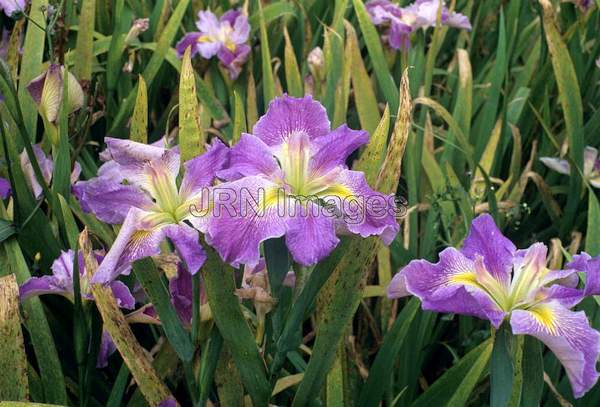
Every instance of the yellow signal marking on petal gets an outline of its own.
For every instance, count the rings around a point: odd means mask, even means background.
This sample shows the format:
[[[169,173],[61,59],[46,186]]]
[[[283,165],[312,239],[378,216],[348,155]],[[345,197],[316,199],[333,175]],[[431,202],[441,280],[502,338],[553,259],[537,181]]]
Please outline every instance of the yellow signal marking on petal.
[[[133,249],[131,250],[136,250],[142,243],[152,235],[153,231],[143,230],[139,230],[135,232],[134,232],[131,237],[128,246]]]
[[[195,42],[202,43],[214,42],[214,40],[211,36],[205,35],[201,36],[199,36]]]
[[[236,47],[236,44],[229,40],[226,40],[224,44],[226,48],[232,52],[234,52]]]
[[[468,285],[475,286],[479,286],[475,272],[461,272],[463,273],[458,273],[451,276],[448,281],[453,284]]]
[[[534,307],[529,310],[539,324],[545,327],[552,335],[556,335],[557,331],[556,320],[554,312],[549,306],[545,305],[539,305]]]
[[[339,184],[333,184],[318,193],[318,196],[322,197],[331,196],[340,198],[345,199],[354,195],[353,191],[345,185]]]

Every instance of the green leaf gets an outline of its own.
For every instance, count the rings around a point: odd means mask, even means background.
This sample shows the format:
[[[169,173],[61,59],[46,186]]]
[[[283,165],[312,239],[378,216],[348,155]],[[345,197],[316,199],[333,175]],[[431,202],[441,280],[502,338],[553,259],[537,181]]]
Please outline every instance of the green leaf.
[[[369,134],[374,136],[374,132],[377,127],[381,117],[379,111],[376,96],[369,76],[362,58],[356,33],[352,25],[348,24],[346,26],[348,40],[347,41],[347,47],[350,51],[351,59],[348,63],[352,66],[351,75],[352,86],[354,90],[354,100],[359,118],[361,127],[369,132]],[[387,131],[384,137],[387,138]]]
[[[26,88],[30,81],[40,74],[42,65],[45,43],[45,33],[46,19],[45,14],[42,10],[48,8],[48,0],[32,0],[29,15],[29,19],[33,21],[28,23],[23,48],[23,54],[20,65],[18,95],[19,102],[23,112],[24,129],[29,136],[30,140],[34,140],[36,133],[38,111],[35,103]]]
[[[353,4],[369,55],[370,55],[373,68],[381,89],[390,108],[394,112],[398,110],[399,94],[398,89],[388,68],[385,58],[379,35],[372,22],[361,0],[353,0]]]
[[[133,270],[144,291],[155,308],[161,321],[163,327],[167,338],[179,357],[183,361],[191,361],[193,354],[193,349],[189,334],[183,327],[175,310],[171,302],[167,287],[161,274],[151,258],[146,258],[136,261],[133,265]]]
[[[0,374],[0,399],[5,400],[14,400],[27,401],[29,390],[27,376],[27,358],[24,345],[19,309],[19,288],[14,274],[10,274],[0,278],[0,348],[3,350],[0,353],[0,368],[3,374]]]
[[[144,78],[140,74],[138,83],[138,87],[135,105],[133,113],[129,138],[133,141],[141,143],[147,144],[148,120],[148,100],[146,84]]]
[[[239,301],[234,292],[235,288],[233,270],[230,266],[223,265],[214,249],[204,246],[207,253],[207,260],[202,269],[207,296],[214,319],[228,349],[230,350],[241,377],[243,383],[255,406],[267,406],[270,397],[271,389],[266,377],[265,367],[252,334],[243,316]]]
[[[285,46],[284,51],[284,61],[285,75],[288,94],[295,97],[302,97],[304,94],[302,81],[295,53],[286,26],[284,29]]]
[[[289,312],[286,316],[284,326],[280,335],[276,343],[276,352],[270,368],[270,374],[272,378],[277,377],[289,352],[293,351],[301,344],[302,338],[299,334],[302,323],[308,310],[314,303],[319,291],[329,278],[342,257],[351,247],[351,237],[342,237],[340,242],[334,251],[326,258],[316,265]]]
[[[481,112],[477,116],[474,128],[474,134],[476,135],[475,152],[477,154],[475,158],[478,159],[483,151],[486,145],[490,145],[488,141],[492,133],[499,104],[503,84],[507,69],[506,44],[506,39],[505,20],[503,11],[501,8],[500,15],[497,51],[496,58],[491,76],[491,85],[486,99]]]
[[[378,237],[372,237],[366,239],[354,238],[351,242],[346,254],[336,266],[326,286],[321,291],[321,297],[325,303],[321,317],[317,326],[317,333],[310,360],[301,383],[291,406],[303,406],[308,404],[316,398],[335,359],[337,347],[362,298],[362,287],[367,274],[366,270],[374,259],[380,242]]]
[[[600,228],[597,226],[600,225],[600,205],[594,191],[590,187],[588,194],[588,204],[587,229],[585,247],[585,251],[592,256],[600,255]]]
[[[494,345],[491,358],[490,377],[490,407],[506,407],[510,401],[513,385],[513,377],[514,373],[513,358],[513,337],[510,331],[508,324],[504,323],[496,332],[494,341]]]
[[[252,31],[254,31],[260,27],[261,21],[261,13],[265,24],[267,26],[273,21],[281,17],[289,15],[296,15],[297,10],[294,4],[290,2],[276,2],[265,6],[262,9],[262,14],[260,10],[251,16],[250,16],[248,20]]]
[[[366,180],[369,185],[374,185],[377,179],[378,174],[385,155],[390,122],[389,106],[386,106],[383,116],[372,134],[368,144],[357,161],[353,164],[353,169],[359,171],[364,172]]]
[[[420,304],[418,299],[413,297],[402,309],[392,327],[387,333],[374,361],[369,371],[369,375],[360,393],[358,405],[370,405],[374,406],[379,404],[386,389],[389,385],[388,378],[392,375],[397,356],[404,342]]]
[[[246,124],[246,117],[244,107],[244,105],[238,92],[234,91],[234,113],[233,130],[232,145],[238,142],[241,136],[241,134],[247,131]]]
[[[334,110],[335,95],[338,84],[342,78],[344,66],[344,15],[348,0],[335,0],[334,15],[331,27],[327,27],[324,34],[326,39],[325,56],[326,79],[324,96],[322,102],[330,118],[333,118]]]
[[[195,82],[194,70],[191,63],[191,47],[187,47],[183,57],[181,71],[179,89],[179,140],[182,162],[187,161],[199,155],[204,151],[206,137],[200,123],[200,109],[198,103]]]
[[[38,297],[32,297],[22,303],[24,314],[24,323],[32,343],[45,396],[45,402],[54,403],[61,405],[67,405],[66,389],[60,361],[43,307]],[[7,258],[8,272],[16,275],[18,283],[22,284],[31,277],[29,269],[18,243],[15,239],[8,239],[3,244]]]
[[[180,0],[168,21],[161,34],[151,58],[144,70],[142,74],[147,84],[152,84],[162,65],[170,48],[170,46],[176,36],[183,17],[190,1],[191,0]],[[137,85],[129,94],[121,106],[114,120],[112,127],[109,132],[113,132],[124,123],[127,118],[129,117],[134,106],[137,92]]]
[[[443,406],[465,405],[463,404],[450,404],[449,401],[454,398],[455,400],[464,399],[472,391],[473,387],[478,381],[482,371],[490,359],[493,344],[491,338],[484,342],[472,350],[434,382],[411,406],[416,407]],[[465,388],[462,388],[464,382]]]
[[[570,187],[564,216],[562,220],[561,235],[566,236],[572,227],[574,218],[577,212],[580,201],[581,176],[583,168],[584,137],[583,132],[583,110],[579,83],[573,63],[556,22],[553,5],[549,0],[539,0],[543,10],[543,26],[559,93],[559,99],[563,112],[569,145],[569,154],[577,171],[573,171],[570,180]]]
[[[81,11],[78,23],[78,30],[76,44],[76,50],[77,58],[76,58],[74,71],[79,80],[86,81],[90,81],[92,77],[93,51],[93,38],[95,18],[96,0],[83,0],[81,3]]]
[[[92,284],[91,288],[95,302],[104,322],[103,326],[109,334],[145,398],[150,405],[158,405],[162,402],[173,397],[153,367],[145,351],[138,342],[118,305],[111,288],[100,284]],[[91,248],[91,244],[88,238],[87,229],[81,233],[79,240],[80,249],[83,253],[86,271],[90,280],[98,268],[98,264]],[[147,289],[146,293],[153,303],[158,313],[159,309]],[[167,322],[161,319],[163,326]],[[134,266],[135,271],[135,266],[141,263],[137,262]]]
[[[523,385],[521,397],[521,407],[539,407],[544,387],[544,368],[542,352],[542,347],[539,341],[535,338],[531,336],[525,336],[524,340],[522,364]]]
[[[223,338],[218,329],[213,329],[202,353],[201,359],[200,376],[199,381],[200,391],[199,402],[202,407],[206,406],[210,391],[213,381],[215,372],[223,344]]]
[[[261,1],[257,1],[259,12],[260,39],[261,47],[261,64],[262,70],[263,96],[264,108],[267,109],[270,101],[275,98],[275,86],[271,62],[271,55],[269,45],[269,40],[267,32],[264,11],[262,7]]]
[[[0,243],[3,242],[16,233],[16,230],[12,222],[9,221],[4,219],[0,219]]]
[[[277,340],[282,330],[290,300],[290,295],[284,296],[284,280],[292,265],[292,260],[283,237],[279,238],[270,239],[264,242],[264,253],[267,270],[268,270],[269,284],[273,298],[277,299],[277,303],[271,313],[273,324],[273,339]]]

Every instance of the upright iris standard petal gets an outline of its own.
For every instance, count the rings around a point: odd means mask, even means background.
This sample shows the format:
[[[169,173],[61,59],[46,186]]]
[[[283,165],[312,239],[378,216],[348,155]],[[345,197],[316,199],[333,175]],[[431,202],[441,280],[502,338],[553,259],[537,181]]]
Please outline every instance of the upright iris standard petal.
[[[310,97],[296,98],[285,95],[272,101],[267,112],[256,124],[251,134],[244,134],[237,145],[230,150],[228,167],[216,174],[227,181],[215,187],[213,215],[207,225],[194,225],[202,230],[206,229],[208,241],[216,248],[225,260],[235,265],[242,264],[256,265],[260,257],[260,243],[269,238],[284,236],[294,260],[305,266],[314,264],[328,255],[339,242],[337,233],[352,233],[363,237],[379,235],[386,244],[391,243],[399,228],[395,218],[395,203],[393,197],[381,194],[368,187],[363,173],[349,170],[346,164],[348,157],[358,148],[368,142],[368,133],[350,129],[345,124],[331,132],[325,108]]]
[[[242,134],[238,143],[231,148],[229,155],[230,164],[217,174],[220,178],[233,181],[246,176],[262,175],[270,175],[280,171],[280,169],[271,149],[262,140],[255,136],[250,134]]]
[[[487,213],[473,220],[469,234],[465,240],[461,252],[468,257],[473,260],[478,256],[482,256],[486,268],[497,280],[507,283],[510,281],[510,275],[512,267],[512,259],[516,252],[516,248],[512,242],[503,235],[496,225],[492,217]]]
[[[208,213],[210,186],[217,172],[221,170],[228,160],[227,148],[216,139],[208,148],[206,153],[187,162],[184,166],[186,170],[180,188],[176,183],[181,164],[177,148],[168,149],[158,145],[148,145],[125,140],[107,138],[107,151],[100,155],[107,162],[101,167],[97,178],[77,184],[75,190],[84,210],[91,211],[101,220],[111,223],[123,223],[119,234],[93,278],[93,283],[108,284],[127,269],[131,263],[142,258],[159,254],[162,242],[168,238],[190,272],[196,273],[206,258],[200,245],[198,232],[185,222],[204,223]]]
[[[178,56],[182,57],[188,47],[191,47],[191,55],[200,54],[203,58],[208,59],[217,56],[222,65],[228,72],[232,81],[238,77],[242,66],[247,60],[251,48],[246,44],[248,40],[250,29],[247,16],[238,10],[230,10],[223,14],[220,19],[209,10],[198,12],[197,27],[199,31],[186,34],[176,45]]]
[[[293,133],[305,133],[311,140],[330,133],[330,123],[325,108],[319,103],[313,100],[311,96],[306,96],[303,98],[295,98],[284,95],[271,101],[268,109],[264,116],[261,117],[253,128],[253,134],[259,138],[269,146],[273,146],[283,144]]]
[[[539,242],[524,250],[517,250],[511,242],[502,235],[489,215],[485,214],[473,220],[471,230],[461,251],[449,247],[441,252],[439,262],[435,264],[422,260],[413,260],[395,275],[388,288],[388,297],[396,298],[412,294],[420,298],[425,309],[471,315],[487,319],[498,328],[504,319],[508,319],[514,334],[525,334],[534,336],[546,344],[556,355],[566,369],[575,397],[579,398],[595,384],[599,375],[595,368],[600,352],[600,333],[591,328],[584,312],[570,311],[587,295],[597,295],[600,291],[600,258],[593,259],[586,254],[576,255],[564,270],[550,270],[547,266],[547,247]],[[584,272],[586,276],[585,288],[581,289],[571,281],[578,271]]]

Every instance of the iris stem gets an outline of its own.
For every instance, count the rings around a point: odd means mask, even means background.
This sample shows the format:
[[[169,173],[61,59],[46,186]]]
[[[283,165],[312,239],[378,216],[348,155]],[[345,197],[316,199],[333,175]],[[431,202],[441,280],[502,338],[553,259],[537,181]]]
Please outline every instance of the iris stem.
[[[198,272],[192,276],[192,292],[193,296],[192,313],[192,345],[196,348],[199,343],[201,323],[201,312],[200,273]]]

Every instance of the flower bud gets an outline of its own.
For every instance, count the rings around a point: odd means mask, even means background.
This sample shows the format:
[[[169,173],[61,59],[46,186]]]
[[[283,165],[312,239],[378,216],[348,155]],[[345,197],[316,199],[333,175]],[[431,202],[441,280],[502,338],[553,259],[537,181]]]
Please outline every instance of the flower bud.
[[[27,85],[27,89],[35,102],[44,120],[50,123],[56,123],[63,101],[64,73],[64,67],[56,64],[51,64],[47,71],[35,78]],[[84,96],[81,86],[75,77],[69,71],[68,76],[68,104],[68,112],[71,113],[79,109],[83,106]]]

